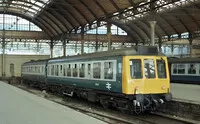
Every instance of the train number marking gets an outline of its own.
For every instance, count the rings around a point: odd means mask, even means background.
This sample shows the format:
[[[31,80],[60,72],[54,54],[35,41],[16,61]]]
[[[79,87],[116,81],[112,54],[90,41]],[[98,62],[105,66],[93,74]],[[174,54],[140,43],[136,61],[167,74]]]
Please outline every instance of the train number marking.
[[[111,84],[108,82],[107,81],[106,87],[109,91],[111,88]]]

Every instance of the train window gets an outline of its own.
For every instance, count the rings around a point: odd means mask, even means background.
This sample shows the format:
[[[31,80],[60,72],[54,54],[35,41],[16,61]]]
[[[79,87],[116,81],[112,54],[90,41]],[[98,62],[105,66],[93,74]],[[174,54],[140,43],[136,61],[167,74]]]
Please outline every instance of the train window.
[[[196,65],[194,64],[188,64],[188,74],[196,74]]]
[[[63,76],[63,65],[60,65],[60,71],[59,76]]]
[[[71,77],[71,64],[68,64],[67,67],[67,76],[70,77]]]
[[[104,65],[104,79],[113,79],[113,62],[105,62]]]
[[[85,63],[84,65],[83,63],[79,65],[79,73],[80,77],[85,77]]]
[[[185,74],[185,64],[178,64],[178,74]]]
[[[73,64],[73,77],[77,77],[78,75],[78,69],[77,64]]]
[[[118,63],[118,73],[122,73],[122,63]]]
[[[157,60],[157,68],[158,74],[158,78],[166,78],[166,70],[165,61],[163,60]]]
[[[38,66],[36,67],[37,71],[35,72],[40,73],[40,67]]]
[[[177,74],[178,71],[177,70],[178,66],[177,68],[177,64],[172,64],[173,70],[173,74]]]
[[[59,69],[59,65],[55,65],[55,76],[58,76]]]
[[[42,68],[41,73],[44,73],[44,66],[40,67]]]
[[[57,69],[57,65],[54,65],[54,76],[57,76],[57,72],[58,74]]]
[[[141,64],[141,60],[139,59],[131,59],[130,62],[130,69],[131,77],[134,79],[138,79],[142,78]]]
[[[88,64],[88,77],[91,78],[91,64]]]
[[[35,73],[38,73],[38,67],[36,65],[35,69]]]
[[[93,78],[101,78],[101,63],[99,62],[97,63],[93,63]]]
[[[34,73],[37,73],[37,68],[38,67],[34,66]]]
[[[66,76],[66,65],[63,65],[63,76]]]
[[[35,69],[35,73],[38,73],[38,67],[36,65]]]
[[[51,65],[51,75],[54,76],[54,65]]]
[[[144,65],[145,77],[148,78],[155,78],[155,67],[154,60],[152,59],[144,59]]]

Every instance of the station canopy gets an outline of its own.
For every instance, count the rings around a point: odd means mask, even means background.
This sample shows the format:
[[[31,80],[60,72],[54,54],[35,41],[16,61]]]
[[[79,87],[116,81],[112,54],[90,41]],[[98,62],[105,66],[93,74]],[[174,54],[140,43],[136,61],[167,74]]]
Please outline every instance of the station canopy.
[[[10,14],[22,17],[32,22],[41,28],[50,38],[54,38],[64,36],[70,33],[80,31],[82,27],[86,31],[106,24],[100,22],[108,22],[118,26],[128,33],[135,41],[139,42],[144,41],[148,41],[150,38],[150,28],[149,21],[156,20],[156,38],[161,38],[167,36],[172,36],[175,34],[180,35],[185,32],[195,33],[199,31],[200,27],[200,0],[0,0],[0,14]]]

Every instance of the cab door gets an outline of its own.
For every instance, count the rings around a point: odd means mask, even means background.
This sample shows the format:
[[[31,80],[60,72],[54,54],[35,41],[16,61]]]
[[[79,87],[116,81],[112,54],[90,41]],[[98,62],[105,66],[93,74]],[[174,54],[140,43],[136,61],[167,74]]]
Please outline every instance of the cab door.
[[[124,57],[123,58],[123,70],[122,75],[123,73],[122,78],[122,92],[125,94],[136,94],[136,90],[139,86],[139,84],[142,85],[144,84],[143,73],[143,66],[142,66],[143,64],[141,56],[126,56]]]

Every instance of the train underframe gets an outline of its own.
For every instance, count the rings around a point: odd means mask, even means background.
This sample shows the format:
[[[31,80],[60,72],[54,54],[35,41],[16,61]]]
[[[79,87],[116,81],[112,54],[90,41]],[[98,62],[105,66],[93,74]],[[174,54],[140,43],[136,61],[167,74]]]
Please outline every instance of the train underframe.
[[[166,101],[170,101],[172,98],[172,97],[171,93],[163,94],[143,94],[129,95],[117,93],[113,93],[102,91],[90,89],[73,87],[73,86],[60,85],[56,85],[50,84],[47,85],[43,83],[30,82],[28,81],[27,80],[23,82],[28,82],[30,83],[24,83],[30,86],[30,84],[32,84],[31,86],[39,88],[42,90],[46,90],[46,92],[51,92],[55,94],[64,95],[72,97],[76,96],[81,98],[86,99],[91,102],[98,102],[106,109],[112,108],[116,108],[124,113],[132,113],[139,114],[141,113],[154,111],[162,104]]]

